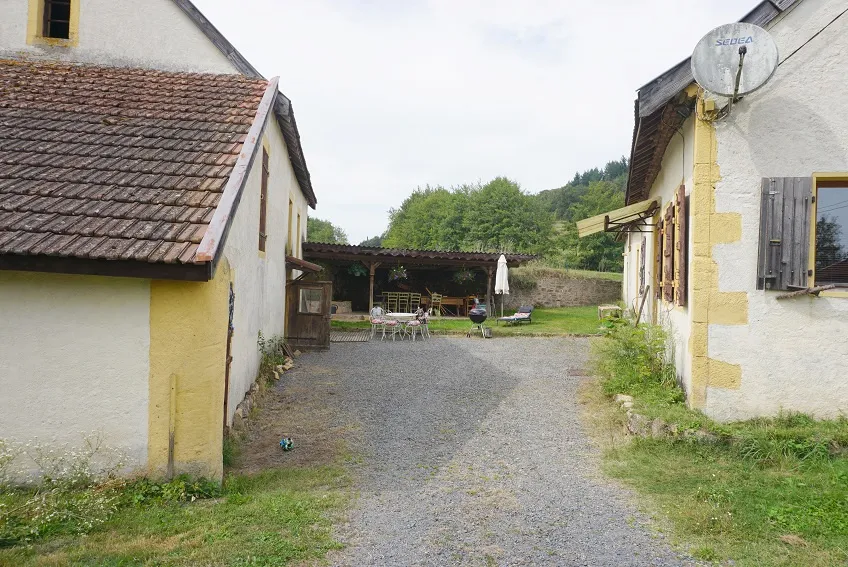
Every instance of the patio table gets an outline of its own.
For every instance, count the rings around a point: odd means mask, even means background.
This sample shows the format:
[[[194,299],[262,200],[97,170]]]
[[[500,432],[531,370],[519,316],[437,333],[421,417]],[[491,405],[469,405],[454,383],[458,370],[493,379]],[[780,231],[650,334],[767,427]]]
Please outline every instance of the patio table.
[[[398,321],[401,326],[402,332],[402,339],[407,336],[407,323],[415,319],[415,313],[406,313],[402,312],[398,313],[389,312],[384,315],[384,319],[393,319]]]

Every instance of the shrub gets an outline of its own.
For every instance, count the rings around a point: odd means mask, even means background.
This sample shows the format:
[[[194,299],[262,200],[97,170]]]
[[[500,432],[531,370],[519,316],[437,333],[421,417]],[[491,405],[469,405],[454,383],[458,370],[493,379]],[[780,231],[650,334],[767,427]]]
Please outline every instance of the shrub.
[[[220,496],[221,492],[220,486],[217,482],[204,479],[193,479],[187,475],[181,475],[170,481],[162,483],[143,478],[127,484],[122,495],[122,503],[136,505],[152,503],[175,503],[192,502],[199,499],[205,499]]]
[[[650,391],[654,394],[660,393],[668,402],[683,402],[683,391],[677,386],[675,369],[669,353],[674,351],[669,347],[667,334],[660,326],[644,324],[634,327],[624,319],[610,318],[603,323],[605,337],[594,342],[592,346],[591,362],[596,373],[601,377],[604,390],[609,396],[618,393],[638,394]]]
[[[258,346],[262,355],[259,372],[259,376],[264,377],[265,382],[269,384],[273,382],[273,372],[275,366],[284,364],[286,359],[284,338],[280,336],[274,336],[267,339],[260,330],[258,336]]]

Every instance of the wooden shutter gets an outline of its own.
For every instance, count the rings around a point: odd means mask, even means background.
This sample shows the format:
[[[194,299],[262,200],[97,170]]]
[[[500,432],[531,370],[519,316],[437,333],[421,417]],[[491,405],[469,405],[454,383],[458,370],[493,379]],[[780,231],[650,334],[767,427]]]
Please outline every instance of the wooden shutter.
[[[656,229],[656,254],[654,270],[655,278],[655,296],[658,300],[662,298],[663,288],[663,275],[664,257],[663,253],[664,247],[664,223],[661,218],[658,222]]]
[[[646,237],[643,236],[641,240],[640,256],[639,277],[639,295],[643,296],[645,289],[646,265],[647,245]]]
[[[267,236],[266,232],[267,212],[267,197],[269,170],[269,158],[266,150],[263,148],[262,162],[261,183],[260,206],[259,237],[259,251],[266,251],[266,244]]]
[[[671,203],[666,209],[664,221],[663,265],[663,300],[667,302],[672,302],[674,298],[673,284],[674,280],[674,239],[675,229],[674,208]]]
[[[677,256],[675,263],[676,274],[675,283],[675,304],[679,306],[685,306],[687,303],[688,247],[688,214],[685,191],[685,186],[681,185],[678,189],[675,200],[675,214],[676,220],[675,249]]]
[[[809,263],[809,251],[812,193],[812,179],[807,177],[762,178],[762,187],[757,280],[757,289],[787,290],[807,287]]]

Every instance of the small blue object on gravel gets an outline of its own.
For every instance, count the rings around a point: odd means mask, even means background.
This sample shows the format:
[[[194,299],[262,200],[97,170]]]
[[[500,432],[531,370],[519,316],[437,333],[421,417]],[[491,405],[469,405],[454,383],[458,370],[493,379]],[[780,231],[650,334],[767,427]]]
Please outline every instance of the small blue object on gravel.
[[[283,451],[289,451],[293,449],[293,442],[291,438],[282,438],[280,442],[280,447],[281,447]]]

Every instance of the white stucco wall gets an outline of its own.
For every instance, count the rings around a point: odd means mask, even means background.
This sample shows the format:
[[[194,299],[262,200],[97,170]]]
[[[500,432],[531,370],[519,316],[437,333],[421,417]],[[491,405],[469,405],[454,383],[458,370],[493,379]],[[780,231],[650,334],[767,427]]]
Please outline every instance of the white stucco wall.
[[[84,436],[97,431],[105,446],[125,452],[131,466],[146,466],[148,432],[149,324],[150,280],[0,271],[0,428],[0,438],[23,442],[35,439],[61,446],[80,447]]]
[[[231,423],[233,413],[256,378],[261,358],[257,343],[259,330],[268,338],[284,334],[285,324],[286,241],[289,233],[288,220],[288,205],[290,194],[295,202],[294,223],[299,209],[302,216],[302,230],[305,235],[306,201],[300,190],[293,173],[282,133],[275,119],[272,115],[265,129],[264,140],[269,151],[269,167],[266,252],[259,253],[258,244],[260,205],[262,149],[258,150],[224,247],[224,254],[234,273],[235,308],[234,313],[234,329],[227,420]]]
[[[674,348],[674,358],[678,378],[686,390],[690,391],[691,363],[688,348],[691,329],[691,311],[689,307],[680,307],[655,298],[655,261],[656,253],[654,232],[644,233],[632,232],[627,237],[625,262],[625,303],[637,313],[641,299],[638,292],[640,259],[639,252],[644,236],[647,251],[645,275],[645,283],[651,286],[643,311],[641,321],[652,321],[663,326],[669,334]],[[674,135],[664,154],[660,171],[649,192],[649,200],[657,200],[662,210],[668,203],[672,202],[680,185],[685,183],[687,195],[691,194],[694,151],[694,118],[689,118],[683,124],[679,134]],[[688,239],[690,259],[692,252],[692,237]],[[688,296],[691,305],[692,298],[690,277]]]
[[[50,47],[27,44],[28,0],[1,0],[0,5],[0,56],[16,56],[41,57],[114,66],[129,66],[178,71],[190,71],[220,73],[234,73],[239,72],[175,3],[170,0],[147,0],[143,2],[128,0],[80,0],[79,41],[76,47]]]
[[[708,388],[706,411],[714,417],[727,420],[794,410],[825,417],[848,413],[848,298],[798,298],[779,302],[774,298],[779,292],[756,291],[756,277],[761,177],[810,176],[815,172],[848,171],[848,99],[844,94],[844,78],[848,72],[848,19],[842,17],[779,67],[770,83],[735,106],[731,118],[717,124],[718,156],[722,176],[716,191],[716,211],[742,214],[742,242],[716,245],[712,254],[718,265],[720,291],[746,291],[748,298],[749,325],[738,326],[709,325],[709,356],[742,366],[741,389],[735,390]],[[770,29],[783,59],[846,9],[844,0],[805,0]]]

